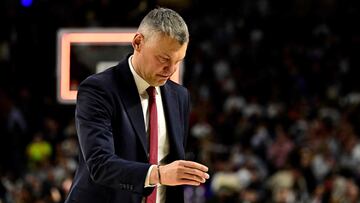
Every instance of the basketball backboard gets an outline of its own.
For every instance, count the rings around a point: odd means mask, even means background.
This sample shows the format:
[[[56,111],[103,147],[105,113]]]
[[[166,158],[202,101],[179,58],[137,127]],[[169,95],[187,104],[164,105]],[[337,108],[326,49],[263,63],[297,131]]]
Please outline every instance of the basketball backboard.
[[[61,29],[58,31],[57,60],[57,94],[58,102],[65,104],[74,104],[76,101],[77,89],[82,80],[89,76],[89,75],[103,71],[108,68],[115,65],[128,54],[133,51],[131,44],[133,38],[136,32],[136,28],[128,28],[114,29],[106,28],[86,29]],[[180,72],[183,68],[181,63],[179,70],[170,79],[181,84],[180,78],[181,80]]]

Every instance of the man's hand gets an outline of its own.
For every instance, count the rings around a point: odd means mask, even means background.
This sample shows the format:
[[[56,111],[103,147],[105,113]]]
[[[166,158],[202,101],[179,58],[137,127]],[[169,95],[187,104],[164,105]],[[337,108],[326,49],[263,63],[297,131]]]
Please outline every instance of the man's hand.
[[[190,185],[197,186],[209,179],[209,174],[207,174],[208,168],[201,164],[194,162],[190,161],[178,160],[166,165],[159,166],[160,179],[162,180],[158,180],[158,168],[154,167],[151,173],[150,182],[155,183],[153,182],[159,183],[160,181],[162,185],[174,186],[179,185]]]

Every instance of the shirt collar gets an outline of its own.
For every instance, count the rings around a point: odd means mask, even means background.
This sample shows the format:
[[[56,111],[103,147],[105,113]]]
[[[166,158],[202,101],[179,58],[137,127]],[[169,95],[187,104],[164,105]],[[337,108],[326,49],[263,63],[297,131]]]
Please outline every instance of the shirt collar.
[[[131,60],[133,56],[132,54],[128,59],[128,63],[133,76],[138,90],[139,95],[142,95],[146,93],[146,89],[151,85],[145,81],[142,77],[138,75],[136,71],[135,71],[133,66]],[[158,93],[159,89],[159,87],[156,87],[156,93]]]

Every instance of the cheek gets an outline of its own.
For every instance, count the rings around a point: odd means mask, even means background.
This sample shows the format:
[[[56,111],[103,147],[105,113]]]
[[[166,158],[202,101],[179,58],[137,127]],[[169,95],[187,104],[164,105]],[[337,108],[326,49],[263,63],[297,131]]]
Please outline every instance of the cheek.
[[[145,70],[148,76],[153,77],[160,72],[159,64],[153,61],[146,64],[146,70]]]
[[[164,65],[158,61],[157,60],[153,60],[151,64],[151,71],[155,73],[161,72],[162,69]]]
[[[173,72],[176,72],[180,67],[180,62],[178,63],[174,66],[174,68]]]
[[[157,63],[152,57],[148,56],[149,57],[144,57],[143,66],[144,64],[144,72],[148,73],[146,74],[149,75],[150,75],[156,70],[153,68],[157,67],[158,64]]]

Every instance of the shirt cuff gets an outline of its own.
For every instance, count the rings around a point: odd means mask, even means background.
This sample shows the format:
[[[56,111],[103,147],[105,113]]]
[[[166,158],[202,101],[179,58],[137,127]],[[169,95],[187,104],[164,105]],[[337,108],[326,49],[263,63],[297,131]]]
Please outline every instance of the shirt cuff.
[[[148,170],[144,185],[145,189],[147,187],[155,187],[156,185],[157,184],[152,184],[148,183],[150,182],[149,178],[150,180],[150,175],[153,168],[158,166],[156,165],[151,165]]]

